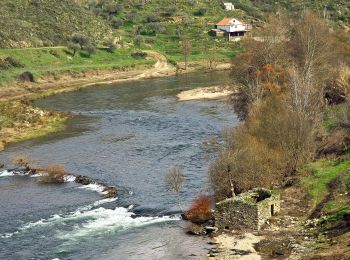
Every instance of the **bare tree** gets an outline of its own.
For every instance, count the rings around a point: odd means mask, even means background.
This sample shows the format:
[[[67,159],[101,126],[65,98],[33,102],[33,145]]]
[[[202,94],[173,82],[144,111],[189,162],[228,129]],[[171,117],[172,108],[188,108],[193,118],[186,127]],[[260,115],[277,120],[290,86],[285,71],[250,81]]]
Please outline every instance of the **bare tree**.
[[[169,190],[170,191],[176,193],[177,197],[177,205],[180,209],[182,212],[183,210],[180,203],[180,193],[182,189],[184,178],[182,169],[178,166],[173,166],[168,172],[165,179],[166,184]]]
[[[191,42],[188,38],[184,38],[182,42],[182,49],[184,57],[185,65],[185,70],[187,70],[189,57],[191,56],[192,52],[192,46]]]

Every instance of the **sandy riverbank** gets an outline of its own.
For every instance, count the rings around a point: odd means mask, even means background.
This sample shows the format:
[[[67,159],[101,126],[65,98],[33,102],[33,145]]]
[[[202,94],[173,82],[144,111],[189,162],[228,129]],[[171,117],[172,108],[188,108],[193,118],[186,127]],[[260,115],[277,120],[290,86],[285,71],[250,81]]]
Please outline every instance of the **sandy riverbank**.
[[[210,86],[212,87],[198,88],[196,89],[183,91],[177,95],[178,100],[181,101],[195,100],[206,99],[218,99],[226,97],[234,93],[234,91],[227,86]]]
[[[209,259],[220,260],[234,260],[238,259],[245,260],[257,260],[261,259],[260,255],[257,252],[254,247],[258,243],[265,237],[255,235],[251,233],[245,233],[243,234],[239,234],[235,235],[229,234],[223,234],[216,237],[214,242],[218,244],[216,251],[216,253],[212,253],[212,257]]]

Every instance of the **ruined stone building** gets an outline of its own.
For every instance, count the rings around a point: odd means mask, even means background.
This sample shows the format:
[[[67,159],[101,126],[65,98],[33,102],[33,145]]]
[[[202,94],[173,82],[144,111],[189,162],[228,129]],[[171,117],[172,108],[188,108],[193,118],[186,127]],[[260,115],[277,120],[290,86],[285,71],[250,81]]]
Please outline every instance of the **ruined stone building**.
[[[271,216],[275,215],[280,209],[280,196],[266,189],[258,188],[239,195],[235,197],[226,199],[216,204],[215,219],[216,226],[220,229],[233,229],[240,230],[244,229],[253,230],[259,230]]]

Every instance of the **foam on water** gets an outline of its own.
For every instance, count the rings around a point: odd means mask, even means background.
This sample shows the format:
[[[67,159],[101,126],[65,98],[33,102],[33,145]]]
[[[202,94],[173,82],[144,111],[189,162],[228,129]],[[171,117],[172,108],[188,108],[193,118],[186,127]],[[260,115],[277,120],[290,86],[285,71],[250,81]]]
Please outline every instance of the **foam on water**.
[[[13,172],[5,170],[4,170],[0,172],[0,177],[13,176],[15,175]]]
[[[115,232],[154,224],[158,223],[181,220],[179,217],[164,216],[162,217],[135,217],[135,214],[129,211],[126,208],[118,207],[114,209],[107,209],[102,207],[93,210],[80,213],[80,218],[86,218],[89,220],[84,223],[80,225],[75,227],[72,231],[66,232],[58,232],[58,238],[66,240],[74,240],[85,237],[98,236],[107,233]]]
[[[101,194],[106,194],[106,192],[104,192],[105,187],[102,185],[97,184],[93,183],[91,184],[90,184],[79,187],[79,189],[85,189],[97,192]]]
[[[76,177],[72,175],[68,175],[64,177],[65,182],[74,182],[76,178]]]
[[[113,202],[117,200],[117,198],[107,198],[109,199],[104,199],[97,201],[92,204],[86,206],[80,207],[75,211],[67,214],[68,215],[61,215],[57,214],[53,215],[46,219],[41,219],[35,222],[31,222],[26,224],[21,227],[16,231],[12,233],[7,233],[0,235],[0,238],[9,238],[22,232],[35,228],[55,224],[62,222],[66,222],[82,218],[86,216],[89,216],[89,214],[84,214],[84,212],[88,212],[94,208],[95,207],[108,203]]]

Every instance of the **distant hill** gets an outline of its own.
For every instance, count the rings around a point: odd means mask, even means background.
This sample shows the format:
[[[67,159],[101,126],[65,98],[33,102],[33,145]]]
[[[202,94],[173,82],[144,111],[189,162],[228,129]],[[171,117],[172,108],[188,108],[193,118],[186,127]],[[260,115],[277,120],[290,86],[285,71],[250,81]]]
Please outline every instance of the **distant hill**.
[[[4,48],[15,47],[31,47],[47,45],[59,45],[65,43],[70,36],[74,33],[79,32],[88,36],[94,41],[100,40],[107,34],[111,34],[111,29],[105,20],[100,17],[93,14],[79,4],[71,0],[1,0],[0,7],[0,12],[1,16],[0,23],[0,47]]]
[[[297,13],[306,8],[328,17],[339,25],[343,26],[350,23],[350,0],[282,0],[278,1],[272,0],[227,0],[235,5],[236,11],[225,11],[222,6],[222,0],[1,0],[0,9],[0,47],[4,48],[64,45],[73,33],[80,33],[86,35],[95,43],[100,43],[106,38],[113,36],[120,36],[125,44],[132,45],[137,34],[142,34],[147,48],[163,49],[169,53],[176,48],[179,37],[186,36],[197,42],[203,41],[202,46],[206,46],[208,40],[205,35],[208,30],[213,27],[215,23],[225,17],[234,17],[244,19],[248,21],[266,19],[267,15],[283,11],[290,14]]]

